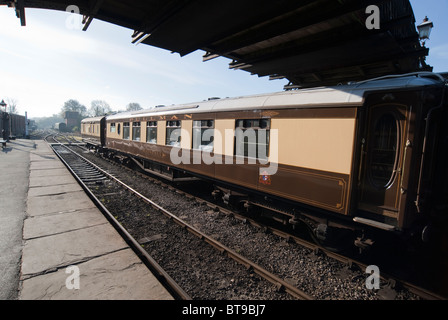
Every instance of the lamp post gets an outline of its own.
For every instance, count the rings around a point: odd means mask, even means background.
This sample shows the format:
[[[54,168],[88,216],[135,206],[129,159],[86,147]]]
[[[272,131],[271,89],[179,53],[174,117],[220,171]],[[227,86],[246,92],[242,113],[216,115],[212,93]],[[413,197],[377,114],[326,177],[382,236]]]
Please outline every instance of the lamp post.
[[[425,16],[425,18],[421,24],[417,26],[417,27],[419,34],[419,39],[421,43],[421,46],[426,49],[425,44],[426,44],[426,40],[430,40],[429,39],[432,29],[434,26],[433,22],[429,20],[427,16]],[[420,57],[420,69],[424,71],[431,71],[432,73],[433,68],[426,63],[426,56],[422,56],[424,57]]]
[[[426,40],[430,40],[429,39],[432,29],[434,26],[433,22],[429,20],[427,16],[426,16],[422,23],[419,25],[417,27],[419,34],[419,38],[421,42],[422,40],[422,46],[425,46]]]
[[[0,103],[0,107],[3,108],[4,108],[4,113],[0,118],[1,124],[0,122],[1,134],[1,139],[4,140],[8,140],[8,137],[9,135],[7,131],[8,120],[8,116],[6,112],[6,110],[7,104],[6,104],[3,99]]]
[[[4,112],[6,112],[6,109],[7,105],[2,98],[2,101],[0,103],[0,107],[3,108],[4,108]]]

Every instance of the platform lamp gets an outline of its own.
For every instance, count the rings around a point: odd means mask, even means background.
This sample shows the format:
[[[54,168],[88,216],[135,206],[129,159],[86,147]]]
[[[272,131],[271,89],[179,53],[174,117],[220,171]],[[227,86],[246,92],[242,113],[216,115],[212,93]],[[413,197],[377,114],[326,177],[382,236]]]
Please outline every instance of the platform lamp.
[[[419,25],[417,27],[419,34],[419,38],[421,42],[422,40],[422,46],[425,46],[426,40],[430,40],[429,39],[432,29],[434,26],[433,22],[429,20],[427,16],[426,16],[422,23]]]
[[[7,105],[2,98],[2,101],[0,103],[0,107],[3,108],[4,108],[4,112],[6,113],[6,109]]]
[[[6,129],[8,124],[7,119],[8,121],[8,116],[6,112],[6,110],[7,104],[6,104],[3,99],[0,103],[0,111],[2,107],[3,109],[4,107],[4,113],[0,118],[1,123],[0,124],[1,129],[2,127],[0,139],[2,139],[8,141],[9,141],[8,137],[9,135]]]

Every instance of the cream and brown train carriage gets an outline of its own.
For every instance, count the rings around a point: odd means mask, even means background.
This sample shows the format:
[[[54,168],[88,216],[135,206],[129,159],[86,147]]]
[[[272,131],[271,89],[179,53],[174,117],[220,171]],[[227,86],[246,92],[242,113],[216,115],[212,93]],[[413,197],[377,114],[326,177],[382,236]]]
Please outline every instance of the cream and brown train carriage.
[[[269,208],[292,223],[305,222],[315,230],[318,237],[323,240],[331,233],[329,228],[373,229],[400,232],[417,227],[422,231],[431,215],[447,218],[447,145],[445,81],[440,75],[424,73],[397,77],[389,77],[345,86],[307,89],[237,98],[212,100],[196,103],[157,108],[133,113],[119,114],[107,117],[106,142],[107,150],[128,155],[144,169],[176,179],[192,176],[214,181],[227,202],[239,203],[247,207]]]
[[[105,122],[106,120],[104,116],[102,117],[86,118],[81,121],[81,134],[84,142],[90,147],[99,148],[105,144]]]

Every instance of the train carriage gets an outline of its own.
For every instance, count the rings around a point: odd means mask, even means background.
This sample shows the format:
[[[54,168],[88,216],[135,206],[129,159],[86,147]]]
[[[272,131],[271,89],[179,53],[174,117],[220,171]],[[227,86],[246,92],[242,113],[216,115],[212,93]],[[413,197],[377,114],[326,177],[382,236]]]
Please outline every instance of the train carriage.
[[[85,143],[89,146],[95,148],[99,148],[105,145],[106,134],[105,131],[105,121],[106,121],[105,117],[95,117],[91,118],[86,118],[81,121],[81,135]]]
[[[388,77],[344,86],[307,89],[264,95],[207,101],[108,116],[105,127],[107,137],[105,144],[107,150],[128,155],[144,169],[161,174],[171,174],[172,179],[183,179],[190,175],[215,181],[224,200],[245,205],[269,208],[288,218],[291,223],[306,222],[323,241],[329,236],[328,228],[376,229],[393,232],[428,230],[429,215],[447,218],[447,130],[445,125],[447,118],[446,82],[440,74],[420,73],[404,76]]]

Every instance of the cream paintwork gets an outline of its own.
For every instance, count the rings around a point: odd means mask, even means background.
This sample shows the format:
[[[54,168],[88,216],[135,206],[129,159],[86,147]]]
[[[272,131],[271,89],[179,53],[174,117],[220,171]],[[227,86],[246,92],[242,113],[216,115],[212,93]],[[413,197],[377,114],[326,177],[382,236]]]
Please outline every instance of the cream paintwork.
[[[158,121],[157,124],[157,144],[160,145],[165,145],[166,143],[166,121]]]
[[[191,149],[192,145],[192,129],[193,121],[191,120],[182,120],[181,125],[182,133],[181,144],[181,148],[186,149]]]
[[[343,174],[351,174],[356,119],[271,119],[271,129],[278,129],[278,153],[279,163],[281,164]],[[274,152],[272,143],[270,146],[270,154]]]
[[[215,120],[215,128],[214,151],[215,154],[221,154],[227,156],[233,157],[234,149],[234,138],[233,140],[235,125],[235,119],[226,119],[222,120]],[[227,139],[226,136],[226,130],[227,132]],[[217,134],[215,133],[220,132]],[[227,140],[227,145],[226,143]]]
[[[106,136],[110,138],[119,139],[121,139],[121,135],[118,134],[118,126],[120,123],[120,132],[122,129],[122,123],[120,122],[116,122],[115,125],[115,132],[111,132],[110,130],[111,126],[111,123],[107,123],[107,131]]]

